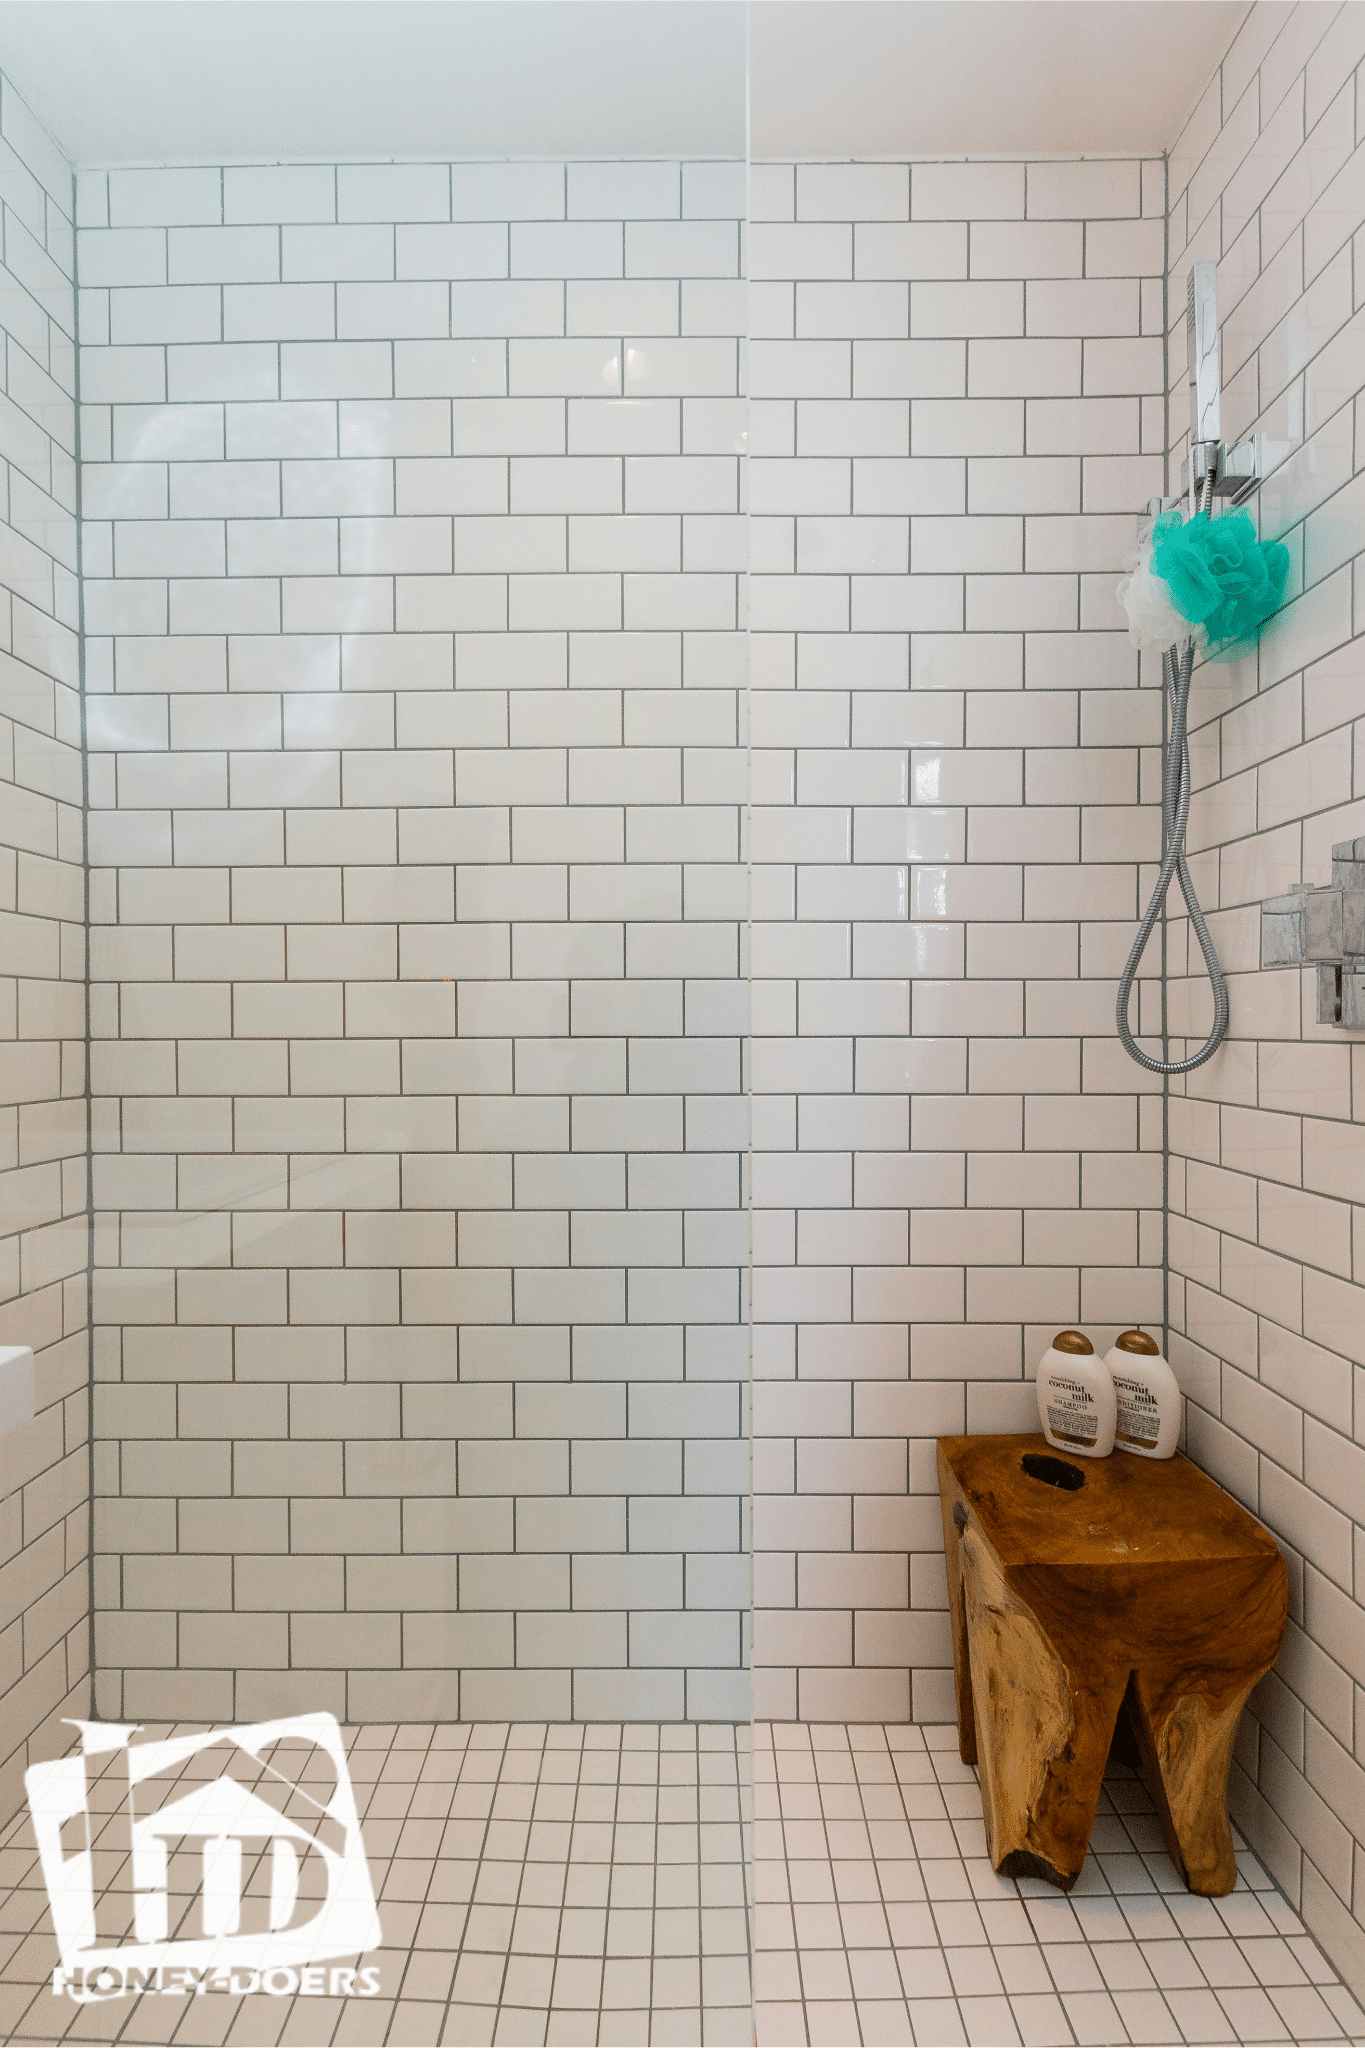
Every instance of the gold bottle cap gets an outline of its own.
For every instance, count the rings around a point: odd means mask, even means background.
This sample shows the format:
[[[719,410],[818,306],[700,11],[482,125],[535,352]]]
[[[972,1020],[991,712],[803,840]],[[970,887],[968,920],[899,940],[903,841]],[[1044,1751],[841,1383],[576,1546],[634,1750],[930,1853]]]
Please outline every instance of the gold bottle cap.
[[[1052,1347],[1055,1351],[1067,1354],[1078,1355],[1093,1355],[1093,1346],[1090,1341],[1083,1333],[1073,1330],[1064,1330],[1054,1337]]]
[[[1147,1356],[1159,1356],[1159,1347],[1153,1338],[1140,1330],[1130,1329],[1119,1335],[1115,1341],[1115,1348],[1124,1352]]]

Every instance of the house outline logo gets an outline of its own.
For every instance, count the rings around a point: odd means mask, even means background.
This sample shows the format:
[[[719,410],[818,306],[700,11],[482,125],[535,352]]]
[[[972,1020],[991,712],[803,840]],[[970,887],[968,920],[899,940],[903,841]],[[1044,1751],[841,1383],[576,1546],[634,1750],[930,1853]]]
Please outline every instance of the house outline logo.
[[[71,1720],[82,1738],[79,1752],[28,1768],[25,1784],[61,1962],[52,1986],[81,2000],[121,1995],[131,1989],[222,1989],[323,1992],[327,1973],[314,1967],[328,1959],[355,1956],[380,1945],[381,1930],[340,1728],[332,1713],[319,1712],[139,1744],[130,1741],[138,1726]],[[97,1935],[93,1848],[87,1792],[87,1759],[120,1750],[127,1754],[134,1940],[102,1945]],[[180,1795],[139,1816],[137,1790],[145,1782],[224,1742],[233,1745],[312,1812],[313,1829],[290,1818],[226,1773],[197,1781]],[[197,1845],[201,1858],[201,1935],[175,1938],[169,1935],[169,1860],[172,1843]],[[336,1775],[326,1804],[263,1757],[281,1740],[311,1744],[326,1752]],[[245,1841],[266,1842],[270,1861],[269,1927],[262,1931],[240,1932]],[[325,1895],[313,1915],[294,1926],[301,1867],[310,1850],[321,1857],[327,1880]],[[63,1846],[63,1829],[84,1822],[84,1843],[71,1854]],[[378,1972],[365,1970],[363,1983],[351,1995],[374,1995]],[[161,1981],[168,1971],[178,1980],[172,1987]]]

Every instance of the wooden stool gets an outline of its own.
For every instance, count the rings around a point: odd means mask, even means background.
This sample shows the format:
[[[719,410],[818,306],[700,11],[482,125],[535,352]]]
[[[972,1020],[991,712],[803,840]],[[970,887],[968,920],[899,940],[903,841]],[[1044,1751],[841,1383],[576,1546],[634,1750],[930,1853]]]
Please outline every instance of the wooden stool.
[[[1105,1460],[1070,1458],[1052,1452],[1041,1434],[940,1438],[938,1459],[962,1759],[978,1763],[988,1848],[998,1873],[1041,1878],[1068,1890],[1082,1869],[1116,1725],[1136,1746],[1172,1857],[1192,1892],[1223,1896],[1236,1885],[1236,1866],[1226,1804],[1228,1769],[1242,1705],[1277,1656],[1287,1610],[1287,1571],[1273,1538],[1213,1481],[1182,1457],[1153,1461],[1117,1453]]]

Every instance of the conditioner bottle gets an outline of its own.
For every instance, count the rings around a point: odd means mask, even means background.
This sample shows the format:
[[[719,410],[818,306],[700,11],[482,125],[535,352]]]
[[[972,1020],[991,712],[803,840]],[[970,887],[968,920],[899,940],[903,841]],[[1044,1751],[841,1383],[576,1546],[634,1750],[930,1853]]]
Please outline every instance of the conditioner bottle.
[[[1117,1408],[1115,1443],[1117,1449],[1147,1458],[1168,1459],[1175,1453],[1180,1430],[1182,1398],[1177,1379],[1153,1338],[1138,1329],[1122,1332],[1104,1360],[1114,1385]]]

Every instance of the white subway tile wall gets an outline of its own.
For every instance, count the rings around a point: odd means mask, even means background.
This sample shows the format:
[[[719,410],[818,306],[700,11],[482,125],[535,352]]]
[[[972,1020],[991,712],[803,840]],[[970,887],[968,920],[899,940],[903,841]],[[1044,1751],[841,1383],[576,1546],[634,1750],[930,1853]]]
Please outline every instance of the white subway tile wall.
[[[1260,901],[1298,882],[1328,879],[1331,843],[1365,834],[1364,554],[1365,220],[1365,10],[1352,6],[1253,7],[1171,153],[1171,460],[1177,476],[1188,422],[1182,289],[1191,261],[1218,260],[1226,438],[1263,430],[1275,467],[1258,500],[1261,533],[1290,547],[1292,574],[1283,609],[1262,634],[1258,655],[1196,673],[1192,704],[1192,866],[1230,976],[1232,1025],[1226,1049],[1172,1092],[1171,1357],[1186,1389],[1190,1454],[1269,1524],[1291,1564],[1292,1607],[1284,1654],[1255,1696],[1232,1771],[1237,1818],[1309,1927],[1358,1994],[1365,1988],[1365,1201],[1365,1045],[1317,1021],[1313,973],[1259,969]],[[1176,985],[1171,1009],[1176,1030],[1207,1030],[1207,991],[1194,979]],[[1183,973],[1189,957],[1187,923],[1172,920],[1172,954]]]
[[[95,1537],[101,1713],[229,1719],[324,1705],[349,1718],[725,1719],[749,1713],[745,1273],[752,1225],[760,1710],[776,1718],[938,1721],[952,1709],[932,1439],[942,1431],[1030,1426],[1034,1361],[1057,1325],[1079,1320],[1096,1341],[1161,1315],[1161,1097],[1113,1038],[1112,994],[1157,850],[1160,693],[1128,647],[1113,590],[1141,508],[1182,454],[1185,268],[1219,259],[1227,435],[1265,431],[1275,465],[1256,514],[1293,557],[1289,597],[1255,657],[1199,675],[1191,858],[1233,980],[1231,1041],[1171,1097],[1171,1353],[1186,1390],[1189,1451],[1267,1521],[1290,1556],[1294,1609],[1280,1670],[1260,1688],[1232,1770],[1238,1821],[1349,1983],[1365,1989],[1365,1299],[1360,1046],[1316,1022],[1310,977],[1257,968],[1260,900],[1325,872],[1333,840],[1365,834],[1359,532],[1365,496],[1365,34],[1360,7],[1256,1],[1168,160],[755,164],[749,173],[755,283],[743,286],[744,167],[727,163],[238,165],[91,172],[78,183],[90,830],[82,847],[70,167],[1,81],[0,654],[8,1140],[4,1335],[38,1351],[38,1418],[0,1447],[0,1806],[13,1810],[30,1741],[86,1702],[85,874],[89,867],[97,1239]],[[1202,1030],[1206,1001],[1175,919],[1173,1029]],[[745,805],[753,806],[753,1065],[746,1069]],[[746,330],[758,460],[745,520]],[[752,1122],[753,1215],[740,1179]]]
[[[933,1439],[940,1433],[1037,1427],[1031,1374],[1052,1332],[1080,1321],[1101,1350],[1127,1322],[1161,1323],[1161,1102],[1114,1040],[1115,981],[1137,916],[1139,868],[1157,853],[1160,696],[1140,683],[1114,592],[1137,512],[1163,484],[1163,179],[1161,161],[768,163],[751,171],[753,1013],[756,1707],[774,1718],[941,1721],[954,1711]]]
[[[88,1405],[84,867],[78,641],[71,169],[7,80],[0,79],[0,798],[0,1189],[0,1343],[32,1346],[36,1360],[35,1417],[0,1438],[0,1814],[14,1811],[27,1762],[50,1751],[61,1715],[86,1712],[88,1697]]]
[[[347,1717],[748,1718],[743,1153],[743,752],[741,164],[302,165],[83,172],[80,195],[98,1239],[96,1520],[99,1696],[105,1714],[247,1718],[307,1705]]]

